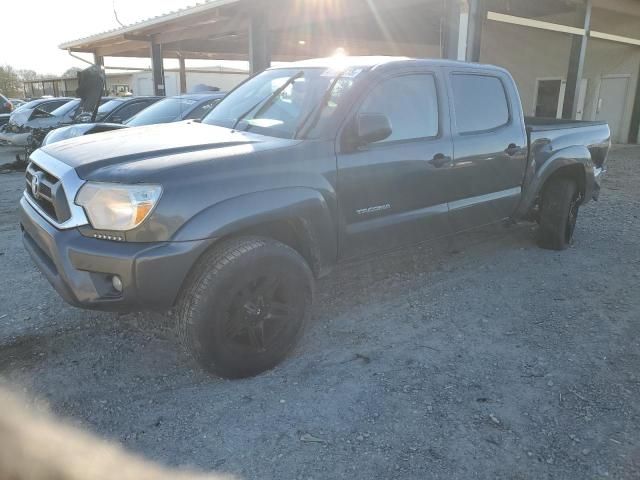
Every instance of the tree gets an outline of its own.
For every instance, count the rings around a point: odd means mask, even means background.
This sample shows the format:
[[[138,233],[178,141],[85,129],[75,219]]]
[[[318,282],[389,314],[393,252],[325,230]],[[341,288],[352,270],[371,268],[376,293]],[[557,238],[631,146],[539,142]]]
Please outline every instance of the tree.
[[[0,92],[8,97],[12,97],[21,96],[21,80],[16,71],[9,65],[0,66]]]
[[[62,77],[69,78],[76,78],[78,72],[82,71],[82,69],[78,67],[72,67],[68,69],[63,73]]]
[[[39,74],[37,74],[34,70],[24,69],[20,69],[22,70],[17,70],[17,73],[21,80],[24,81],[35,80],[39,78]]]

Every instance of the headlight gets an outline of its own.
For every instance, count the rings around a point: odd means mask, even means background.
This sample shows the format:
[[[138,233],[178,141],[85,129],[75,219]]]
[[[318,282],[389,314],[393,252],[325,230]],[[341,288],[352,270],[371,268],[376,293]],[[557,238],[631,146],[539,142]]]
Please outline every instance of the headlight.
[[[161,194],[162,188],[158,185],[127,185],[108,183],[87,182],[81,188],[76,198],[76,204],[83,207],[93,228],[100,230],[124,231],[133,229],[142,223],[148,216],[156,204]]]

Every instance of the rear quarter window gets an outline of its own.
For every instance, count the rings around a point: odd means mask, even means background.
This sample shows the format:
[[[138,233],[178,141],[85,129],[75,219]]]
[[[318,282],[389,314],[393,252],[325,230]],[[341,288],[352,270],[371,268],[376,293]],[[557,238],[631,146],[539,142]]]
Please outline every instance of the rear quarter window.
[[[502,81],[497,76],[474,74],[456,74],[451,75],[454,108],[458,133],[465,134],[488,131],[498,128],[509,123],[510,115],[506,92]]]

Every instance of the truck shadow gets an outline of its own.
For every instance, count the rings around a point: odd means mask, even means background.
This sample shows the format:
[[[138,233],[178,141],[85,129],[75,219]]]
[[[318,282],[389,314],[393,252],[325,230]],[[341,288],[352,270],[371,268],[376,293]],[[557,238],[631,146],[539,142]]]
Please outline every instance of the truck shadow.
[[[537,227],[529,222],[513,225],[491,225],[453,236],[409,247],[403,250],[393,251],[338,266],[332,274],[320,280],[318,287],[317,306],[327,301],[331,303],[340,302],[340,308],[348,308],[349,303],[373,300],[378,301],[395,296],[402,284],[410,284],[416,281],[423,283],[429,280],[429,275],[437,272],[448,273],[476,267],[484,262],[491,262],[494,255],[510,250],[538,248],[535,243]],[[394,285],[390,292],[384,285],[390,282]],[[327,315],[318,312],[322,317]]]
[[[426,283],[447,281],[460,273],[491,263],[496,255],[535,247],[530,224],[510,227],[489,227],[455,237],[344,265],[319,282],[312,324],[299,349],[282,366],[255,378],[231,382],[220,380],[204,372],[183,354],[172,334],[172,325],[166,318],[140,315],[91,315],[81,327],[15,339],[13,343],[0,346],[0,375],[7,381],[24,386],[32,393],[48,400],[54,413],[84,422],[97,432],[149,456],[173,464],[188,463],[204,468],[227,466],[233,471],[238,471],[241,460],[224,460],[224,450],[191,442],[194,430],[211,438],[221,435],[234,437],[229,441],[251,448],[261,438],[260,449],[273,449],[299,435],[298,429],[310,430],[337,413],[315,414],[312,399],[318,392],[318,381],[341,385],[345,376],[394,370],[420,361],[410,350],[419,348],[419,355],[433,354],[433,362],[448,362],[455,352],[417,337],[414,325],[397,325],[393,342],[404,342],[411,347],[384,362],[378,361],[389,348],[382,333],[373,343],[368,340],[367,326],[355,322],[362,307],[373,308],[385,302],[394,301]],[[285,415],[291,415],[275,436],[266,435],[268,421],[285,402],[293,402],[292,395],[299,395],[301,405]],[[359,387],[355,391],[334,393],[332,411],[343,401],[348,404]],[[161,438],[177,440],[170,452],[159,442]],[[474,395],[482,399],[489,395],[478,388]],[[215,449],[215,455],[202,455],[203,449]],[[237,418],[225,416],[226,410],[238,412]],[[415,314],[407,309],[407,318]],[[244,421],[253,426],[241,426]]]
[[[413,282],[429,282],[431,273],[449,274],[476,266],[502,250],[535,248],[532,224],[520,224],[511,226],[497,225],[484,227],[452,237],[360,259],[341,264],[329,275],[318,282],[313,315],[313,324],[321,323],[335,315],[344,315],[349,309],[360,305],[392,299],[403,288],[410,288]],[[184,366],[191,364],[190,359],[185,359],[174,339],[172,318],[165,315],[151,313],[127,314],[98,314],[98,318],[89,320],[83,329],[70,331],[60,330],[52,334],[32,335],[15,338],[9,343],[0,344],[0,374],[16,368],[24,370],[37,367],[52,357],[69,355],[69,348],[81,356],[91,350],[93,358],[100,358],[115,348],[119,349],[117,342],[133,335],[142,338],[143,344],[161,343],[167,350],[161,356]],[[140,348],[128,350],[127,354],[140,357],[131,361],[137,365],[145,365],[148,351]],[[96,362],[82,362],[71,359],[67,364],[71,370],[88,367],[95,368]],[[109,345],[100,346],[96,343],[103,338]],[[155,365],[160,370],[166,370],[170,365]],[[73,340],[75,336],[83,339],[78,345]]]

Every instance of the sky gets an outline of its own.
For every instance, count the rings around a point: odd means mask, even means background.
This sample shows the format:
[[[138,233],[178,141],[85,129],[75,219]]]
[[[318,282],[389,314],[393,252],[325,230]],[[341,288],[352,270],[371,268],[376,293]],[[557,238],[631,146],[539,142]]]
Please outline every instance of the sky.
[[[197,0],[6,0],[2,2],[2,21],[0,27],[0,65],[10,65],[16,69],[30,69],[42,74],[60,75],[69,68],[74,66],[84,68],[87,64],[73,58],[65,51],[59,49],[58,44],[120,27],[114,16],[114,7],[121,22],[126,25],[188,6],[196,4]],[[150,68],[150,60],[144,59],[106,58],[106,66],[137,67]],[[166,68],[177,67],[169,60],[165,64]],[[87,59],[92,60],[92,55],[84,55]]]

